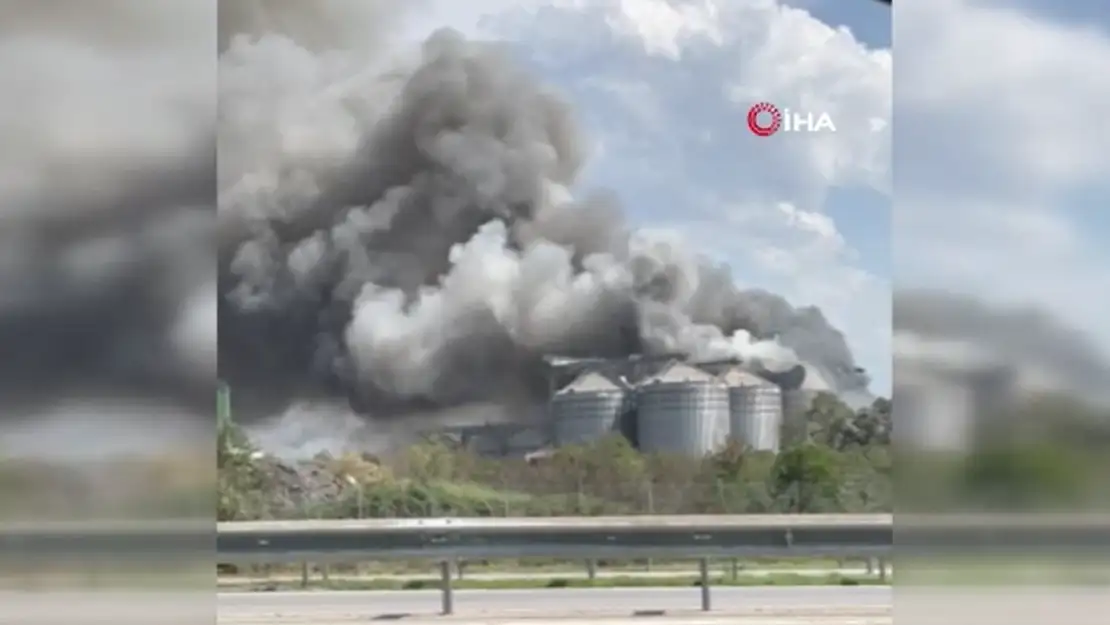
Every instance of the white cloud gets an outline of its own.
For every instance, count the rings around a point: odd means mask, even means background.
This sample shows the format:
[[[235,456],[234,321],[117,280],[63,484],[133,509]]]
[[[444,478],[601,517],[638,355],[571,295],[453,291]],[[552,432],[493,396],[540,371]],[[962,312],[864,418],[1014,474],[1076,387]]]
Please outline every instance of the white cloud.
[[[1106,326],[1092,293],[1106,291],[1109,256],[1102,241],[1105,232],[1092,231],[1084,212],[1104,210],[1105,206],[1080,207],[1068,197],[1110,180],[1110,162],[1104,157],[1110,134],[1104,111],[1110,110],[1110,82],[1093,79],[1110,67],[1110,38],[1105,33],[1038,20],[1018,11],[961,0],[941,0],[929,3],[909,3],[898,15],[896,36],[900,46],[896,122],[899,140],[907,143],[896,166],[899,172],[896,250],[899,274],[916,284],[946,285],[1003,301],[1037,300],[1049,304],[1073,322],[1089,327]],[[1094,193],[1105,201],[1110,192]],[[1110,346],[1110,331],[1101,331]]]
[[[892,63],[890,50],[870,50],[844,29],[830,27],[803,10],[785,6],[774,0],[737,0],[725,3],[708,0],[597,0],[587,3],[571,3],[568,8],[538,13],[535,8],[521,9],[488,21],[490,33],[524,42],[542,58],[564,66],[571,59],[590,60],[591,73],[620,73],[609,78],[648,77],[662,97],[676,104],[696,89],[706,108],[723,107],[713,119],[696,119],[677,108],[671,110],[680,117],[664,128],[672,136],[685,132],[703,136],[706,123],[718,130],[727,123],[738,170],[748,168],[752,178],[769,178],[768,172],[778,169],[780,178],[817,202],[830,186],[864,186],[888,193],[890,186],[890,120]],[[837,133],[757,138],[747,132],[745,115],[751,104],[766,100],[791,110],[830,114],[837,126]],[[616,57],[628,62],[606,65],[595,60]],[[676,65],[684,70],[683,78],[674,77]]]
[[[479,32],[522,44],[545,73],[571,91],[580,111],[601,129],[598,167],[617,179],[618,191],[627,197],[653,184],[666,186],[689,200],[645,217],[632,205],[633,218],[644,225],[675,227],[701,249],[731,263],[740,282],[782,293],[797,305],[817,304],[845,333],[868,368],[886,369],[889,362],[889,288],[885,280],[860,269],[855,251],[823,208],[831,188],[861,186],[884,194],[890,191],[891,53],[867,48],[845,30],[828,26],[802,10],[783,6],[775,0],[668,0],[537,0],[513,3],[488,0],[476,3],[444,3],[421,23],[444,20],[466,32]],[[780,134],[770,138],[755,137],[746,129],[746,108],[762,99],[798,111],[829,112],[839,131],[832,135]]]
[[[607,18],[607,23],[618,32],[636,37],[641,40],[648,54],[660,54],[675,60],[681,59],[684,42],[690,39],[704,37],[719,45],[724,42],[717,6],[712,2],[675,6],[670,3],[657,0],[619,0],[616,10]]]
[[[862,185],[889,192],[889,114],[891,103],[891,62],[889,50],[868,50],[845,31],[829,27],[802,11],[768,0],[723,3],[718,11],[711,2],[691,3],[683,16],[692,24],[684,29],[676,25],[672,32],[693,33],[685,42],[700,55],[709,55],[707,48],[715,47],[710,58],[730,60],[729,64],[691,61],[691,72],[706,66],[723,68],[705,79],[719,81],[723,92],[742,113],[754,101],[768,100],[800,110],[831,113],[840,131],[834,135],[808,135],[803,141],[750,143],[730,146],[738,163],[765,160],[769,152],[780,152],[772,162],[792,168],[800,184],[796,194],[753,202],[741,188],[721,189],[744,202],[708,224],[686,223],[691,238],[738,267],[738,278],[749,272],[752,286],[772,287],[798,304],[817,304],[845,333],[869,366],[882,368],[889,359],[889,284],[857,267],[856,254],[819,203],[809,201],[835,186]],[[620,32],[639,34],[646,51],[685,61],[681,53],[650,40],[651,24]],[[625,22],[657,15],[646,10],[625,16]],[[705,24],[709,15],[717,21],[712,28]],[[645,0],[639,4],[667,4]]]
[[[899,46],[897,107],[900,142],[903,130],[921,129],[909,136],[907,147],[937,150],[951,157],[932,164],[943,172],[959,172],[970,166],[987,180],[976,180],[992,194],[1045,192],[1105,179],[1110,163],[1104,158],[1105,146],[1110,140],[1110,125],[1106,121],[1106,111],[1110,109],[1110,82],[1096,78],[1105,74],[1110,54],[1110,38],[1097,31],[1040,21],[1019,11],[965,0],[908,3],[899,9],[896,24]],[[925,128],[945,128],[924,139]]]
[[[839,252],[846,242],[837,229],[835,222],[828,216],[819,212],[802,210],[793,205],[785,203],[779,203],[776,207],[777,211],[782,214],[789,224],[798,230],[813,234],[820,241],[830,246],[834,251]]]

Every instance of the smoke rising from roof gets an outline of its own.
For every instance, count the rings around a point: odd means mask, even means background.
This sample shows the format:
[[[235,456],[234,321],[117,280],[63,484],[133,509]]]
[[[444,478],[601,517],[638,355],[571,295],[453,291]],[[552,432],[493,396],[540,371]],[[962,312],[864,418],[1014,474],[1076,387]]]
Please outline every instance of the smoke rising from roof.
[[[613,193],[580,192],[574,183],[588,155],[570,104],[513,63],[495,44],[471,41],[451,30],[439,30],[426,40],[413,67],[389,66],[367,46],[348,52],[322,51],[315,38],[307,47],[282,35],[231,37],[220,59],[221,375],[233,387],[240,418],[273,413],[294,400],[348,398],[359,411],[380,417],[400,417],[477,404],[532,407],[546,390],[541,354],[612,357],[636,353],[680,352],[705,360],[733,356],[778,367],[805,361],[815,381],[845,393],[867,393],[868,376],[857,367],[842,334],[815,308],[796,309],[774,293],[738,290],[727,268],[706,262],[678,241],[636,232],[626,221]],[[257,22],[241,29],[258,34]]]

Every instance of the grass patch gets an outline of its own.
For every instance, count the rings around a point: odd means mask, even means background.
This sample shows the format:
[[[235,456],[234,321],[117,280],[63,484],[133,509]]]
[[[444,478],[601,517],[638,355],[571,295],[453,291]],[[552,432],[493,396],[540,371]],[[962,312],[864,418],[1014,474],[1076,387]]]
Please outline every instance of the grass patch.
[[[900,584],[909,585],[980,586],[1074,586],[1110,584],[1110,565],[1097,550],[1087,554],[1042,554],[1024,553],[1002,554],[978,554],[973,552],[940,556],[896,556],[894,563],[900,575]]]
[[[695,576],[677,575],[673,577],[648,577],[634,576],[597,578],[593,580],[583,577],[520,578],[455,580],[452,587],[462,590],[496,590],[562,588],[645,588],[668,587],[700,587],[700,580]],[[425,590],[440,588],[440,579],[431,577],[405,580],[367,577],[330,580],[310,580],[306,589],[298,580],[288,580],[240,584],[219,584],[224,588],[230,587],[246,591],[329,590],[374,591]],[[788,586],[844,586],[881,585],[877,577],[831,575],[827,576],[812,576],[783,573],[757,576],[711,576],[711,585],[725,587]]]
[[[988,568],[984,567],[916,569],[907,567],[902,570],[900,584],[907,586],[942,586],[981,587],[1000,586],[1010,587],[1019,586],[1086,586],[1093,585],[1104,586],[1110,583],[1110,568],[1104,566],[1100,568],[1086,567],[1064,568],[1036,567]]]
[[[585,561],[538,559],[474,561],[464,563],[466,573],[485,575],[510,574],[584,574],[586,567]],[[839,563],[836,559],[800,558],[790,559],[770,558],[743,558],[736,561],[738,570],[780,571],[786,573],[799,569],[834,570],[841,568],[864,568],[864,559],[849,559]],[[337,563],[329,567],[332,574],[366,576],[420,575],[430,570],[427,560],[407,561],[362,563],[357,565]],[[653,559],[649,568],[646,560],[631,561],[601,560],[596,563],[598,572],[633,574],[650,571],[673,571],[677,574],[685,574],[697,569],[698,560],[664,559]],[[240,567],[225,566],[220,569],[221,574],[281,577],[300,574],[300,565],[269,565],[271,566]],[[718,572],[727,574],[733,565],[726,559],[717,559],[710,564]]]

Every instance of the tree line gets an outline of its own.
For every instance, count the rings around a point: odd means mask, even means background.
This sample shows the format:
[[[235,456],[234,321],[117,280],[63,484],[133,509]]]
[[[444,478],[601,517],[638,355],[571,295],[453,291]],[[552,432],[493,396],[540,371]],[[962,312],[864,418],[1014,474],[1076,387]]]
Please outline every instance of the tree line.
[[[1093,423],[1053,404],[1052,419],[1045,419],[1045,405],[1029,405],[1029,415],[1014,414],[1011,423],[1053,423],[1053,434],[1015,437],[998,436],[969,454],[921,453],[909,450],[894,454],[891,400],[881,399],[862,409],[852,410],[832,394],[820,394],[784,438],[784,447],[778,454],[750,449],[737,439],[705,458],[637,452],[623,437],[614,436],[583,445],[560,448],[538,458],[489,458],[435,437],[387,455],[344,454],[291,463],[256,453],[232,423],[221,428],[219,519],[471,516],[521,516],[657,514],[868,513],[898,510],[1007,509],[1055,506],[1070,508],[1096,500],[1108,490],[1095,478],[1107,465],[1104,447],[1092,444],[1097,436],[1079,425]]]
[[[807,414],[803,440],[777,454],[752,450],[737,439],[705,458],[640,453],[618,434],[589,444],[559,448],[537,459],[482,457],[443,439],[430,438],[397,453],[383,456],[348,454],[335,457],[324,455],[307,462],[289,463],[257,454],[232,422],[220,426],[220,519],[460,516],[759,513],[869,511],[891,509],[890,401],[880,400],[865,410],[853,411],[831,395],[818,396]]]

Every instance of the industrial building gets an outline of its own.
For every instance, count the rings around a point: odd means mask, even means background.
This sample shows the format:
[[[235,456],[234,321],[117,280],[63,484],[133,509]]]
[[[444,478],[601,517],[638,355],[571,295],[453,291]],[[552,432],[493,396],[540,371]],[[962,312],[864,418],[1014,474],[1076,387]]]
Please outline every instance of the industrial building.
[[[720,449],[731,437],[756,450],[776,452],[780,449],[784,419],[808,403],[808,394],[800,390],[806,374],[802,366],[780,373],[762,372],[758,375],[734,361],[690,362],[676,355],[648,357],[640,356],[617,360],[548,357],[550,393],[545,420],[531,423],[504,423],[463,427],[441,432],[482,454],[505,456],[523,456],[567,445],[586,444],[616,433],[625,436],[638,448],[646,452],[702,456]]]

